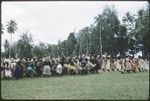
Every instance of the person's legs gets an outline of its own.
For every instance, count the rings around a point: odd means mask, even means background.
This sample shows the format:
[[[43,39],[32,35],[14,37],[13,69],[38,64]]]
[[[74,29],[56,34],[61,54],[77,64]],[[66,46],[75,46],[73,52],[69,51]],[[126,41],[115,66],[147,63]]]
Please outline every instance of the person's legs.
[[[108,72],[110,72],[110,69],[107,69]]]
[[[138,67],[139,72],[142,72],[140,67],[139,69]]]
[[[144,69],[145,72],[147,72],[147,69]]]
[[[145,72],[144,68],[142,68],[142,72]]]
[[[15,79],[18,79],[19,78],[18,74],[18,70],[16,68],[14,75]]]
[[[23,69],[22,69],[20,74],[20,78],[23,78]]]
[[[33,71],[32,70],[28,70],[29,77],[33,78]]]
[[[134,72],[132,73],[136,73],[136,71],[134,69],[130,71]]]
[[[86,73],[86,71],[84,70],[82,70],[82,74],[85,75]]]
[[[33,73],[30,74],[31,78],[33,78]]]
[[[127,73],[131,73],[131,70],[127,70]]]
[[[95,72],[98,73],[99,73],[98,70],[100,69],[96,68]]]
[[[41,76],[40,75],[39,67],[36,67],[36,70],[37,76]]]
[[[130,70],[126,69],[121,73],[125,74],[130,73]]]

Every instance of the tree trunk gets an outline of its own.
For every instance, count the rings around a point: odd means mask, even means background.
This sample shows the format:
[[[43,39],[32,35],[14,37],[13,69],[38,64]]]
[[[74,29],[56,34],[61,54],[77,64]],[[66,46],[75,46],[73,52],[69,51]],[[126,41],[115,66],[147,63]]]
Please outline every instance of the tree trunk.
[[[9,58],[11,58],[11,53],[12,41],[12,33],[9,34],[11,34],[11,38],[10,47]]]

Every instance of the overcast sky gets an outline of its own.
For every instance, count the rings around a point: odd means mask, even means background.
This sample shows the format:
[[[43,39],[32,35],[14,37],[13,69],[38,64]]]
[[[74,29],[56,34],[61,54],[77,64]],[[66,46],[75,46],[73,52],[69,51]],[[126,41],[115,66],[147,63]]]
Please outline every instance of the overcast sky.
[[[147,2],[145,1],[132,1],[134,2],[128,1],[115,1],[117,2],[109,1],[110,2],[102,1],[68,1],[70,2],[64,1],[58,1],[42,2],[44,1],[38,2],[27,2],[23,1],[21,2],[2,2],[2,11],[1,15],[2,19],[2,24],[4,25],[5,31],[4,29],[4,33],[2,36],[2,46],[4,43],[5,39],[11,40],[10,39],[10,34],[7,33],[6,26],[8,20],[9,22],[11,18],[12,19],[16,21],[18,25],[18,30],[13,36],[13,41],[17,41],[20,37],[24,31],[28,30],[33,35],[34,43],[35,44],[36,44],[40,41],[45,43],[56,44],[59,39],[63,40],[67,39],[68,36],[70,32],[76,31],[77,32],[81,29],[86,26],[88,26],[94,22],[94,17],[101,13],[102,13],[103,9],[106,5],[114,5],[116,9],[118,12],[118,16],[121,21],[122,17],[123,16],[124,16],[127,11],[129,11],[133,13],[136,13],[138,9],[143,8]]]

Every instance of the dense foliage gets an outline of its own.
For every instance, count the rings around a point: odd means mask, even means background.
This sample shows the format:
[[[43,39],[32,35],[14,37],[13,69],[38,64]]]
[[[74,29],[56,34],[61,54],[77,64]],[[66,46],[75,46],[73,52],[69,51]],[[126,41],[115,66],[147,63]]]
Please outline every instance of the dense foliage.
[[[66,40],[62,41],[59,40],[57,45],[46,44],[41,42],[37,45],[32,44],[33,40],[31,34],[28,34],[28,32],[24,33],[18,41],[12,45],[12,51],[11,56],[14,57],[18,54],[18,57],[43,57],[48,56],[55,57],[63,55],[69,56],[73,55],[86,54],[100,54],[101,50],[100,47],[100,40],[101,38],[102,50],[103,55],[106,51],[109,55],[115,56],[119,53],[123,57],[128,51],[130,54],[134,54],[140,51],[142,51],[143,55],[145,56],[149,56],[149,52],[150,52],[149,48],[150,42],[149,37],[150,39],[149,22],[150,18],[149,13],[149,4],[146,6],[148,7],[138,10],[136,14],[132,14],[129,12],[126,13],[122,19],[122,21],[119,20],[118,17],[117,11],[114,6],[106,6],[102,13],[95,17],[95,22],[93,22],[90,26],[86,26],[78,32],[77,33],[73,32],[71,32]],[[10,49],[8,48],[10,45],[6,39],[4,46],[6,51],[2,54],[4,57],[8,57],[8,56]],[[11,34],[15,32],[15,30],[13,31],[7,30]],[[3,33],[3,28],[1,28],[1,33]],[[101,32],[101,37],[100,35]]]

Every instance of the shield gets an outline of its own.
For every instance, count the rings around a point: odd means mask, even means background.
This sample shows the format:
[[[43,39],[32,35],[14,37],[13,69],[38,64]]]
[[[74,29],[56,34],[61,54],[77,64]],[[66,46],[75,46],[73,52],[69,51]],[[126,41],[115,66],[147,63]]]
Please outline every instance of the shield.
[[[94,64],[89,61],[88,60],[88,64],[93,68],[97,65],[95,64]]]
[[[82,70],[82,67],[78,66],[80,65],[74,62],[75,67],[79,70]]]
[[[64,68],[65,67],[69,69],[77,71],[77,68],[76,67],[69,64],[64,64]]]

